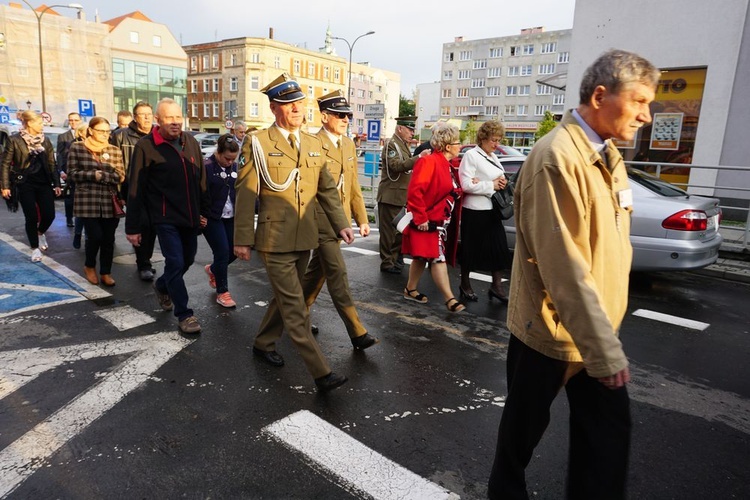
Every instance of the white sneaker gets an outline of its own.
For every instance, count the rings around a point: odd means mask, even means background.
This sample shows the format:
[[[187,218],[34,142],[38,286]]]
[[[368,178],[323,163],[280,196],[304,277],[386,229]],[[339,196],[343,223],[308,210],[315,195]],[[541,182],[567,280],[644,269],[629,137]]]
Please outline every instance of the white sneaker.
[[[46,239],[46,235],[42,234],[38,236],[39,245],[39,249],[42,251],[47,251],[49,247]]]
[[[37,249],[33,249],[31,256],[31,261],[34,262],[41,262],[42,260],[42,254],[39,248],[35,248]]]

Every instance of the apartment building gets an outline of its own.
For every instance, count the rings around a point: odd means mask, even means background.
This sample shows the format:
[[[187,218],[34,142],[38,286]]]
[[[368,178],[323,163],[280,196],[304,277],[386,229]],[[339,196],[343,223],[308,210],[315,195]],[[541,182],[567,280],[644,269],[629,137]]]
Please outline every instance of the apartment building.
[[[283,72],[289,73],[300,85],[307,96],[305,104],[308,131],[316,132],[321,124],[316,98],[339,89],[346,94],[349,81],[349,61],[337,55],[330,44],[330,32],[326,38],[326,45],[318,52],[273,39],[273,30],[269,30],[269,38],[242,37],[183,47],[188,55],[188,116],[190,129],[213,132],[224,132],[228,121],[243,120],[250,126],[264,128],[272,124],[274,119],[269,107],[267,97],[259,91]],[[354,112],[351,135],[366,134],[364,114],[366,104],[384,103],[389,116],[397,116],[401,77],[395,73],[372,67],[365,63],[353,63],[352,70],[350,103]]]
[[[458,36],[453,42],[443,44],[440,90],[440,119],[460,119],[464,126],[471,121],[479,123],[494,119],[504,122],[507,142],[514,146],[528,146],[532,144],[537,126],[547,110],[559,116],[565,109],[565,86],[572,34],[572,30],[545,31],[543,27],[524,29],[517,35],[466,41]]]

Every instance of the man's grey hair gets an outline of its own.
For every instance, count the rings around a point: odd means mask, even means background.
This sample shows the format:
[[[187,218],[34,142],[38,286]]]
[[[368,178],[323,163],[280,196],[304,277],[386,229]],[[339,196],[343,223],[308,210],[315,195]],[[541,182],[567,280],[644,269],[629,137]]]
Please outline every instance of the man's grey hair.
[[[579,91],[580,105],[588,105],[597,86],[603,86],[612,93],[619,93],[623,86],[630,83],[638,82],[656,88],[661,74],[659,70],[644,58],[634,53],[616,49],[612,49],[599,56],[586,70],[582,79]]]
[[[430,143],[433,149],[440,152],[445,151],[446,146],[452,143],[459,142],[459,130],[455,125],[449,124],[446,122],[437,122],[433,128]]]

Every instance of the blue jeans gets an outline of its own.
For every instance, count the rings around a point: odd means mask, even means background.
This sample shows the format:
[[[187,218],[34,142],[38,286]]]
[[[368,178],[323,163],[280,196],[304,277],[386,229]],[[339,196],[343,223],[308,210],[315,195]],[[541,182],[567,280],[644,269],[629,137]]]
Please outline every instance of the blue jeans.
[[[228,291],[228,278],[227,273],[228,267],[236,258],[233,252],[233,248],[234,218],[222,218],[217,220],[209,218],[208,223],[203,232],[207,242],[212,250],[214,259],[211,268],[216,280],[216,292],[220,294]]]
[[[169,294],[174,306],[174,315],[181,321],[186,318],[193,315],[193,310],[188,308],[188,294],[183,277],[194,261],[197,250],[197,232],[195,228],[183,228],[168,224],[156,224],[155,227],[162,253],[165,259],[164,272],[156,281],[155,285],[160,292]]]

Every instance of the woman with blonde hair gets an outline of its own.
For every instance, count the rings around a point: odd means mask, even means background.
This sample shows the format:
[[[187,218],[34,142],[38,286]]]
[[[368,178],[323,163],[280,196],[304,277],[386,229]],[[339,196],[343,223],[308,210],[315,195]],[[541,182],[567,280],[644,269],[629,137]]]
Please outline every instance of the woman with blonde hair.
[[[0,174],[0,187],[3,197],[9,201],[9,206],[14,212],[20,203],[25,217],[25,227],[30,246],[32,250],[31,257],[32,262],[42,262],[42,251],[49,249],[45,233],[55,218],[54,198],[61,195],[60,181],[56,166],[54,151],[51,141],[44,135],[42,117],[33,111],[27,110],[20,115],[22,126],[20,130],[9,138],[3,158]]]
[[[72,143],[68,157],[68,173],[75,183],[74,216],[82,219],[86,233],[84,274],[87,280],[94,285],[100,283],[96,271],[97,254],[99,259],[101,283],[106,286],[115,286],[115,280],[110,276],[114,253],[115,232],[119,224],[119,219],[116,215],[114,203],[118,198],[119,186],[125,178],[123,159],[121,149],[108,143],[111,125],[105,118],[96,116],[89,121],[87,135],[83,141]]]
[[[402,243],[402,253],[410,255],[413,260],[409,270],[409,278],[403,293],[405,299],[427,304],[428,298],[417,290],[417,286],[426,266],[429,262],[432,278],[442,295],[446,308],[452,312],[460,312],[466,307],[453,296],[447,270],[447,263],[453,263],[455,246],[449,241],[448,232],[452,214],[461,193],[460,184],[448,161],[460,152],[459,130],[453,125],[441,123],[434,128],[430,144],[433,152],[419,159],[415,164],[407,192],[407,209],[412,215],[412,222],[404,229]]]

